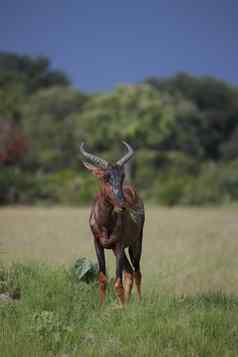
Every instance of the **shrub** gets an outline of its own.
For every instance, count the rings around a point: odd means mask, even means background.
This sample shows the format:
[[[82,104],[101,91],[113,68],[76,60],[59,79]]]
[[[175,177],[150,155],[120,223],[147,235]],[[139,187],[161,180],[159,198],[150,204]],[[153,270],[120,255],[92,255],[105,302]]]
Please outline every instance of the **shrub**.
[[[45,200],[54,198],[50,195],[50,191],[48,186],[46,177],[42,175],[38,174],[33,175],[29,172],[24,172],[17,168],[4,168],[4,170],[0,171],[0,204],[4,204],[6,203],[11,204],[20,203],[27,204],[36,202],[40,200]]]
[[[238,200],[238,160],[234,160],[224,165],[223,166],[221,170],[220,177],[220,185],[226,196],[230,201]]]
[[[152,190],[152,196],[155,201],[163,205],[171,206],[179,204],[184,194],[185,189],[188,184],[190,177],[188,176],[180,176],[172,175],[170,172],[170,175],[165,175],[160,177],[157,182],[154,186]]]
[[[85,175],[79,174],[72,170],[63,170],[51,175],[47,176],[48,187],[50,198],[59,203],[70,204],[77,204],[75,205],[83,204],[87,204],[93,197],[96,191],[97,187],[97,182],[95,178],[89,175]]]
[[[32,173],[20,170],[19,168],[4,168],[4,170],[0,171],[0,204],[14,204],[19,203],[23,204],[44,203],[75,204],[87,204],[94,196],[97,189],[97,182],[95,178],[89,175],[80,175],[76,172],[72,170],[63,170],[53,174],[44,174],[40,172],[33,175]]]
[[[198,177],[193,179],[186,187],[181,203],[191,205],[221,204],[226,200],[228,194],[227,190],[223,184],[222,186],[222,177],[225,173],[225,171],[223,172],[222,168],[215,164],[214,162],[204,164]]]
[[[20,201],[24,201],[24,197],[29,195],[34,186],[34,182],[33,178],[25,173],[23,174],[20,169],[11,167],[12,168],[6,168],[0,171],[0,204],[11,203],[9,204],[17,203]]]
[[[238,160],[221,165],[211,162],[206,163],[200,166],[200,172],[198,172],[199,167],[196,167],[196,175],[192,175],[188,173],[184,175],[184,167],[173,166],[165,173],[159,175],[153,186],[149,197],[159,203],[170,206],[179,204],[186,205],[197,205],[220,204],[238,200]]]
[[[71,269],[71,273],[76,280],[79,281],[83,281],[88,283],[97,279],[98,273],[98,268],[97,264],[93,263],[89,260],[88,259],[83,257],[84,258],[78,258],[75,262]]]

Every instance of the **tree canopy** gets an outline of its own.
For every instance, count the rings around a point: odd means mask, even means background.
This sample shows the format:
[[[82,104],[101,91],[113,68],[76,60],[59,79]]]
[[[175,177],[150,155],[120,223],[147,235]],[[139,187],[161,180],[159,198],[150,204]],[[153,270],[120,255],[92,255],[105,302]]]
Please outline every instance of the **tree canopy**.
[[[235,190],[238,182],[238,169],[236,163],[238,151],[237,139],[238,135],[238,88],[228,83],[212,77],[196,77],[186,73],[180,73],[170,78],[147,78],[143,82],[132,85],[122,85],[107,93],[86,94],[71,85],[69,78],[64,72],[51,68],[49,59],[45,57],[36,57],[7,53],[0,53],[0,184],[2,188],[0,194],[0,202],[7,202],[9,197],[22,201],[27,200],[33,202],[43,199],[56,202],[87,202],[95,190],[96,181],[85,172],[80,163],[79,146],[81,141],[85,141],[89,149],[111,161],[116,160],[121,154],[122,147],[121,140],[127,140],[136,150],[136,156],[132,164],[132,178],[145,198],[168,204],[182,203],[187,204],[215,203],[226,200],[231,200],[238,196]],[[14,191],[17,195],[8,194]]]

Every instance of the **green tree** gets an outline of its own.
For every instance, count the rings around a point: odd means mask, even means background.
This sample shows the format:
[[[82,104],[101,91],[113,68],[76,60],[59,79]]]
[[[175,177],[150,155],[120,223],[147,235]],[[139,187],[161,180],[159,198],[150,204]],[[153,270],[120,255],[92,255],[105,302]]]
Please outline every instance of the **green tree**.
[[[57,70],[51,69],[50,63],[48,58],[43,56],[37,57],[33,57],[11,53],[0,52],[0,116],[13,119],[18,122],[21,120],[21,112],[23,104],[26,102],[28,97],[40,89],[49,88],[53,86],[67,86],[71,83],[64,72]]]
[[[27,167],[34,169],[40,169],[46,171],[53,171],[71,166],[77,161],[78,153],[77,143],[74,138],[75,128],[75,123],[71,115],[75,112],[80,113],[84,105],[87,100],[86,96],[75,90],[70,88],[52,87],[50,89],[39,91],[30,98],[23,111],[23,129],[29,139],[29,151],[26,162]]]
[[[43,88],[48,88],[52,86],[67,86],[71,83],[65,73],[59,70],[51,69],[50,62],[48,58],[43,56],[35,57],[24,55],[19,55],[12,53],[0,52],[0,81],[1,85],[10,81],[19,82],[24,86],[27,93],[31,94],[36,91]]]
[[[195,77],[185,73],[180,73],[173,77],[164,79],[156,78],[150,78],[145,81],[160,92],[165,92],[169,93],[173,96],[180,94],[185,98],[192,102],[200,114],[197,121],[197,125],[200,120],[200,129],[198,132],[198,137],[204,149],[205,156],[210,159],[220,159],[220,147],[224,142],[228,140],[238,123],[238,89],[223,81],[210,77]]]
[[[150,87],[146,85],[140,85],[136,86],[121,86],[111,93],[105,94],[101,94],[91,97],[84,109],[83,113],[78,116],[78,134],[79,140],[84,140],[98,151],[105,151],[110,148],[111,151],[116,141],[119,142],[123,139],[129,141],[136,146],[140,146],[143,142],[143,145],[152,149],[158,149],[162,147],[169,135],[175,124],[174,109],[168,98],[164,98]],[[93,132],[92,128],[96,128]]]

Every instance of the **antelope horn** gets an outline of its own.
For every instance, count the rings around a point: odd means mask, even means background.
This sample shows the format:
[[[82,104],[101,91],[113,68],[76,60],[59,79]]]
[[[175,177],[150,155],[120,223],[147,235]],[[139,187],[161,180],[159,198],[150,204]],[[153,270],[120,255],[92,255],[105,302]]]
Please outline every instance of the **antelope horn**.
[[[94,163],[100,167],[104,169],[108,167],[108,163],[107,161],[87,152],[84,147],[85,145],[85,144],[83,141],[80,146],[80,151],[83,156],[90,160]]]
[[[134,155],[134,151],[130,145],[124,141],[121,142],[126,146],[126,147],[128,151],[121,159],[116,162],[116,163],[118,166],[122,166],[126,164],[132,157]]]

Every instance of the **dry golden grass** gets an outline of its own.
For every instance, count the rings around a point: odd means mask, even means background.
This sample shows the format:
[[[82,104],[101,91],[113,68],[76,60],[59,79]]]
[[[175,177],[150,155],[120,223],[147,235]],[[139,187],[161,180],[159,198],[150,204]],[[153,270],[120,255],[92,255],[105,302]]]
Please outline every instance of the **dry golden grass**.
[[[170,209],[154,207],[147,207],[142,263],[145,287],[160,287],[160,291],[173,292],[180,294],[192,294],[203,292],[221,290],[228,293],[238,293],[237,279],[238,273],[237,257],[238,245],[238,232],[237,207],[210,208],[201,209],[195,208],[176,208]],[[86,256],[94,260],[95,256],[92,238],[88,225],[89,208],[23,208],[0,208],[0,257],[4,262],[21,261],[41,261],[54,264],[69,264],[80,256]],[[107,255],[110,275],[114,272],[114,257],[109,251]]]

